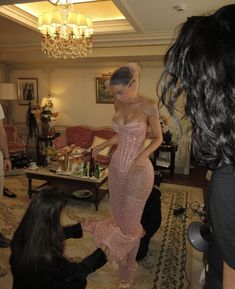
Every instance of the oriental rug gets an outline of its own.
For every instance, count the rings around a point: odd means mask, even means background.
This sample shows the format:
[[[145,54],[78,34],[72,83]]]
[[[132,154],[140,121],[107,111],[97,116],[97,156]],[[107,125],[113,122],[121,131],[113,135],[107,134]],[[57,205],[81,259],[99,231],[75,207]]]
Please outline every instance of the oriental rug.
[[[162,183],[160,187],[162,207],[162,223],[160,228],[151,240],[149,250],[147,256],[139,262],[133,286],[134,289],[196,289],[200,288],[198,282],[199,277],[202,266],[202,256],[188,243],[186,231],[188,226],[191,222],[200,219],[192,208],[194,203],[199,207],[203,204],[202,189],[196,188]],[[25,176],[11,176],[6,178],[6,186],[17,194],[17,199],[11,199],[4,197],[0,197],[0,231],[6,236],[11,238],[30,201],[27,192],[27,180]],[[94,204],[88,202],[70,199],[63,213],[63,221],[64,225],[75,223],[84,219],[101,219],[109,216],[108,201],[108,196],[100,204],[98,211],[95,211]],[[117,268],[115,265],[107,264],[105,266],[88,277],[88,282],[87,289],[116,289],[118,284],[117,277]],[[65,255],[78,261],[94,251],[95,247],[94,241],[90,234],[85,233],[83,239],[70,239],[65,242]],[[12,279],[9,264],[10,249],[6,249],[0,248],[0,289],[12,289]],[[43,182],[34,180],[34,185],[39,185]],[[180,208],[184,210],[180,213],[175,213]]]

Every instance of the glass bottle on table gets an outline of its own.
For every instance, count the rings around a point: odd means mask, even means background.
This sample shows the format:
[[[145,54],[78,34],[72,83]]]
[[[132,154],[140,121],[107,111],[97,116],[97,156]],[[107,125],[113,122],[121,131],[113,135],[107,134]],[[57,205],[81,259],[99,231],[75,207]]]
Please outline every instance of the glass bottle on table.
[[[100,169],[99,164],[100,163],[96,162],[94,174],[95,177],[98,178],[100,177]]]
[[[88,173],[87,168],[87,161],[84,161],[82,170],[82,174],[83,176],[87,176]]]
[[[89,177],[93,177],[94,176],[95,166],[94,158],[92,157],[92,153],[93,149],[91,149],[90,156],[89,172]]]

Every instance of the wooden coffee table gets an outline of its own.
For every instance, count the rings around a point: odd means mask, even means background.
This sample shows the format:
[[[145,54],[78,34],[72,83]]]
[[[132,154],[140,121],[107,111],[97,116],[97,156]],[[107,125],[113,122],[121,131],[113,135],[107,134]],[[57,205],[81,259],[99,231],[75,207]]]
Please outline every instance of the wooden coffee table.
[[[26,169],[26,176],[28,179],[28,194],[31,199],[32,194],[37,192],[38,187],[34,188],[32,186],[33,179],[41,180],[45,180],[46,184],[59,189],[59,190],[64,192],[67,197],[71,198],[75,198],[81,200],[92,202],[95,204],[96,212],[100,202],[104,197],[107,194],[108,190],[101,190],[101,186],[107,182],[108,174],[107,169],[102,171],[101,175],[98,179],[94,177],[91,178],[87,177],[80,177],[73,175],[58,174],[54,172],[50,171],[50,169],[46,167],[47,168],[39,168],[35,170]],[[72,195],[73,191],[83,189],[90,190],[93,194],[88,198],[77,198]]]

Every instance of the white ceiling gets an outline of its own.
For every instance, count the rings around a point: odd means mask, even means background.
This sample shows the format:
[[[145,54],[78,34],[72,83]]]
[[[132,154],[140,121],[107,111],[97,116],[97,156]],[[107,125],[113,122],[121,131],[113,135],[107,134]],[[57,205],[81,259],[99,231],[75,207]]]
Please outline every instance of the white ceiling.
[[[74,60],[66,60],[67,64],[72,63],[77,64],[97,61],[128,61],[132,60],[139,61],[158,60],[162,58],[167,48],[172,41],[176,28],[190,16],[195,15],[207,14],[225,5],[231,4],[235,1],[223,0],[114,0],[112,1],[108,0],[82,4],[76,4],[76,9],[83,13],[88,13],[93,18],[95,31],[94,38],[94,49],[92,54],[89,58]],[[54,64],[62,62],[58,60],[51,60],[41,51],[40,42],[41,41],[40,34],[37,29],[37,16],[44,9],[52,9],[53,5],[49,3],[36,0],[0,0],[0,63],[5,64],[35,63],[46,64],[50,62]],[[185,5],[185,11],[178,12],[174,7],[178,5]],[[31,13],[25,12],[22,8],[30,9]],[[14,6],[21,3],[24,6]],[[28,2],[30,6],[25,6]]]

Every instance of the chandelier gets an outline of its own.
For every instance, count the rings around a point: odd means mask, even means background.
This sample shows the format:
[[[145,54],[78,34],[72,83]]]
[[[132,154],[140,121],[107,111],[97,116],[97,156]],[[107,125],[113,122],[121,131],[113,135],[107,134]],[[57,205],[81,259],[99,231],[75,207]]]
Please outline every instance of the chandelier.
[[[42,35],[42,51],[50,57],[55,58],[75,58],[84,57],[88,55],[92,52],[92,37],[94,30],[92,24],[92,19],[84,14],[80,14],[74,11],[73,8],[72,0],[57,0],[56,5],[62,9],[59,10],[47,12],[40,15],[38,21],[38,28]]]

